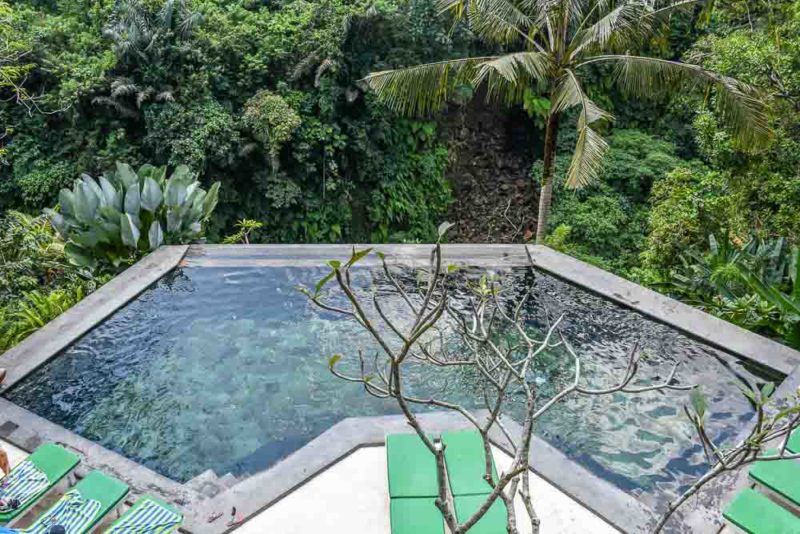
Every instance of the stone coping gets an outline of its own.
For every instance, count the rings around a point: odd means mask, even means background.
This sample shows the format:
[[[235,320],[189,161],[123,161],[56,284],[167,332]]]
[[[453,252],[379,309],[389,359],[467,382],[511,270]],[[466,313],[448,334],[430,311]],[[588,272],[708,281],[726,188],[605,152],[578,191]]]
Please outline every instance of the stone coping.
[[[177,266],[187,251],[188,246],[164,246],[149,254],[56,318],[14,347],[0,355],[0,368],[7,368],[8,374],[5,382],[0,388],[0,393],[10,388],[21,379],[59,353]]]

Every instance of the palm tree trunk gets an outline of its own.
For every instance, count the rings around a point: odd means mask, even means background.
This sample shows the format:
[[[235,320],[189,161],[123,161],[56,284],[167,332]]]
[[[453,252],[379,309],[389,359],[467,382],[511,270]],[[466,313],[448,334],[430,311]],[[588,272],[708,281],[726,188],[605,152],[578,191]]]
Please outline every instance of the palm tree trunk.
[[[552,199],[554,164],[559,124],[559,113],[552,113],[548,118],[545,135],[543,165],[543,171],[538,213],[536,239],[536,244],[543,244],[546,235],[551,203]]]

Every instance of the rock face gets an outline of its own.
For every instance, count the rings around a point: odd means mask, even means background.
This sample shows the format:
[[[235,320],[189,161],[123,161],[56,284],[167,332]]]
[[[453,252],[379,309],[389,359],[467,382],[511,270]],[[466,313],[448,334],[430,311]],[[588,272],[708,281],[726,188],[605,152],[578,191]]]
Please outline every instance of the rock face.
[[[526,241],[535,231],[538,191],[529,176],[530,165],[541,151],[539,145],[540,134],[521,110],[510,113],[488,105],[479,97],[466,106],[453,108],[448,115],[446,126],[451,159],[447,174],[453,189],[454,200],[448,220],[457,224],[450,233],[450,242],[479,243],[513,243]]]

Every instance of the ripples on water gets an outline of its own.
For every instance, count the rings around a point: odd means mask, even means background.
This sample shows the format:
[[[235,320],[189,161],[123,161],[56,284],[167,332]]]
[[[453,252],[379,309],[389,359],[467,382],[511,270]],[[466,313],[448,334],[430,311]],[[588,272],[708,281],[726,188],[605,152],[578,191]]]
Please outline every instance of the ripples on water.
[[[294,288],[298,285],[312,286],[326,272],[316,268],[267,267],[245,269],[190,267],[172,273],[14,388],[7,396],[14,402],[176,480],[185,481],[208,469],[240,476],[267,468],[345,417],[396,413],[395,404],[370,397],[357,385],[342,382],[329,374],[326,361],[333,352],[354,356],[356,348],[372,346],[356,325],[333,314],[319,312]],[[732,437],[753,412],[737,388],[740,382],[762,383],[734,357],[693,340],[672,329],[545,274],[536,275],[537,295],[527,310],[528,327],[543,329],[545,308],[552,319],[563,314],[562,331],[582,358],[586,386],[601,387],[615,383],[626,367],[626,353],[637,340],[646,354],[639,375],[643,380],[662,381],[675,361],[682,361],[678,376],[680,383],[702,383],[711,409],[711,431],[722,438]],[[651,497],[673,493],[707,468],[682,409],[688,392],[669,391],[630,395],[573,397],[543,417],[536,433],[582,464],[631,493]],[[409,370],[408,382],[419,392],[443,390],[463,402],[477,398],[469,376],[437,373],[421,376],[418,369]],[[545,396],[572,379],[573,362],[561,349],[554,349],[543,355],[536,377]],[[522,294],[532,278],[523,268],[504,273],[510,299]],[[404,309],[398,296],[391,294],[376,274],[390,314],[402,320]]]

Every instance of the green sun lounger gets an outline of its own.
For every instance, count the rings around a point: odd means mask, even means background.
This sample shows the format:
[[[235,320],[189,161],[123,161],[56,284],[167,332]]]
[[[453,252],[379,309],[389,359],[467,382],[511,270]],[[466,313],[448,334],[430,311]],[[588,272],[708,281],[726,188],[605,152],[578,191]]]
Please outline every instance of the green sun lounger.
[[[438,492],[437,474],[435,457],[416,434],[397,434],[387,436],[386,440],[388,484],[389,488],[391,527],[392,534],[444,534],[444,525],[442,516],[435,503]]]
[[[476,512],[491,492],[492,488],[484,478],[486,472],[483,440],[476,430],[445,432],[441,435],[449,483],[456,510],[456,516],[459,523],[464,523]],[[505,532],[507,520],[505,504],[498,498],[483,517],[469,530],[470,534],[491,534]],[[498,480],[496,468],[492,460],[492,477],[494,481]]]
[[[17,509],[0,513],[0,525],[8,525],[25,514],[41,497],[47,493],[72,472],[80,460],[77,455],[53,443],[47,443],[40,446],[32,453],[21,464],[17,466],[2,480],[7,482],[13,479],[22,470],[33,468],[39,473],[43,473],[46,477],[46,482],[38,483],[29,478],[30,485],[25,488],[20,488],[27,497],[20,499],[21,505]]]
[[[749,534],[795,534],[800,532],[800,519],[793,514],[764,495],[751,488],[745,488],[736,496],[723,513],[724,518],[738,528]]]
[[[104,534],[169,534],[177,531],[183,521],[183,515],[173,507],[148,495],[137,500],[135,504],[120,518],[104,531]]]
[[[485,455],[482,438],[477,431],[467,430],[446,432],[442,433],[442,442],[445,448],[444,452],[450,488],[453,496],[489,494],[493,489],[484,479],[485,471]],[[498,480],[496,469],[492,461],[492,476],[494,480]]]
[[[86,534],[92,531],[106,515],[112,511],[123,501],[129,490],[126,484],[99,471],[92,471],[43,514],[29,527],[23,530],[22,534],[46,534],[47,530],[54,524],[60,524],[66,528],[68,534]]]
[[[786,501],[790,505],[800,508],[800,461],[789,459],[787,460],[779,460],[755,462],[749,470],[749,476],[751,480]],[[770,450],[767,454],[777,454],[778,450]]]

